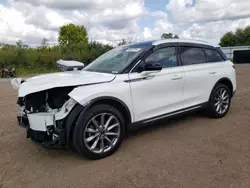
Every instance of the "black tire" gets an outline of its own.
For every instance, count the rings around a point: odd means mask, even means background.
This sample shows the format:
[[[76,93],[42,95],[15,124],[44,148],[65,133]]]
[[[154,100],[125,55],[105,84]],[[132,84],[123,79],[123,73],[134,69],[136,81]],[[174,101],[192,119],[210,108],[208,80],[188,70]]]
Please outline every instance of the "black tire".
[[[227,85],[226,85],[222,83],[217,83],[219,84],[216,84],[211,93],[208,104],[207,109],[207,114],[209,117],[216,118],[221,118],[225,116],[228,112],[230,108],[231,102],[231,100],[232,94]],[[228,105],[224,112],[222,113],[218,113],[218,111],[216,109],[215,105],[217,101],[216,102],[217,95],[218,97],[217,92],[221,91],[222,90],[226,90],[226,91],[228,95]]]
[[[122,142],[125,136],[125,123],[123,115],[115,108],[110,105],[103,104],[99,105],[95,105],[89,109],[83,114],[79,117],[76,123],[75,128],[73,134],[73,144],[77,151],[81,154],[90,159],[99,159],[104,158],[112,154],[118,149]],[[119,121],[120,125],[120,133],[118,137],[118,139],[114,145],[113,148],[105,152],[100,153],[96,153],[87,148],[84,138],[85,133],[86,135],[85,128],[93,117],[101,113],[105,113],[112,114]]]

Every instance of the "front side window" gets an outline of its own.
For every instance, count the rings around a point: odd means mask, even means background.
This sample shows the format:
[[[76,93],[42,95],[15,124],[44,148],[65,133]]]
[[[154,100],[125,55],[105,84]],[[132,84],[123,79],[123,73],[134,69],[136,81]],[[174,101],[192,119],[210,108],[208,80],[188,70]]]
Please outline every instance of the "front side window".
[[[224,61],[224,60],[219,52],[215,50],[209,49],[204,49],[205,52],[208,60],[208,62],[217,62]]]
[[[204,52],[201,48],[195,47],[181,47],[181,57],[183,64],[184,65],[188,65],[197,64],[206,63],[206,57]]]
[[[152,63],[150,62],[156,63],[160,63],[163,69],[164,68],[173,67],[177,66],[176,53],[175,47],[165,47],[167,48],[162,48],[157,50],[151,54],[145,59],[145,63]]]
[[[108,73],[112,73],[116,74],[121,72],[140,54],[144,51],[148,49],[148,47],[136,46],[121,46],[107,52],[99,57],[82,70],[86,71],[101,72]]]

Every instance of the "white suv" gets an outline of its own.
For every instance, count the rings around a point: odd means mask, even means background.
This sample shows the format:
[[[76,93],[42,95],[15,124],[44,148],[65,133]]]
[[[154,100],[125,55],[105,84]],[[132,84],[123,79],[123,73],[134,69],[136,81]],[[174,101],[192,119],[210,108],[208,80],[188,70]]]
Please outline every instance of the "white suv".
[[[234,64],[226,58],[218,46],[214,46],[202,41],[178,39],[163,40],[143,42],[115,48],[104,54],[80,71],[77,70],[36,76],[25,80],[17,79],[12,81],[12,85],[18,87],[18,103],[21,108],[18,118],[20,125],[27,127],[27,136],[47,147],[68,147],[71,142],[78,152],[91,159],[97,159],[105,157],[113,153],[120,145],[129,127],[139,123],[143,124],[164,118],[204,108],[210,116],[216,118],[221,118],[228,112],[232,98],[236,90],[236,80]]]

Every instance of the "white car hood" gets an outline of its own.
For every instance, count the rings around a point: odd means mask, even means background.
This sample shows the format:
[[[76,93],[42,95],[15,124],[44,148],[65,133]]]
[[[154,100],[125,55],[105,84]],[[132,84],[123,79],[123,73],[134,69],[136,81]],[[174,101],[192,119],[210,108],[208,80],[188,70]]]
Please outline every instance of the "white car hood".
[[[85,71],[67,71],[69,72],[64,72],[45,74],[37,76],[32,77],[27,79],[23,83],[19,85],[16,83],[20,83],[20,79],[18,80],[13,80],[11,81],[12,85],[16,88],[18,88],[18,93],[19,97],[23,97],[31,93],[33,93],[53,88],[60,87],[72,86],[85,85],[99,83],[107,82],[112,81],[115,77],[115,75],[111,74],[93,72]],[[12,84],[15,83],[15,86]]]

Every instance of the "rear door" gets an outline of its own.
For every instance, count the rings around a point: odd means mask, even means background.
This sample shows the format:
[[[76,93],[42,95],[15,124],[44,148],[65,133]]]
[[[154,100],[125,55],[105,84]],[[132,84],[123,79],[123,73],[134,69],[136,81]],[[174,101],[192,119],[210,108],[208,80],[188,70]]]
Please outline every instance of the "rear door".
[[[219,75],[220,65],[221,67],[220,63],[208,62],[208,58],[205,52],[210,53],[209,49],[204,48],[199,46],[195,46],[181,45],[180,48],[180,58],[183,66],[184,72],[184,108],[195,106],[207,102],[210,95],[212,89],[217,80],[218,80],[217,75]]]
[[[207,66],[209,66],[209,72],[208,72],[210,79],[212,83],[210,86],[210,92],[218,80],[224,77],[228,77],[231,78],[231,72],[235,70],[232,67],[232,63],[229,63],[226,58],[226,57],[222,56],[225,54],[220,53],[220,49],[212,48],[203,48],[204,51],[206,55],[207,61]],[[210,95],[206,95],[207,101]]]

